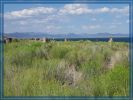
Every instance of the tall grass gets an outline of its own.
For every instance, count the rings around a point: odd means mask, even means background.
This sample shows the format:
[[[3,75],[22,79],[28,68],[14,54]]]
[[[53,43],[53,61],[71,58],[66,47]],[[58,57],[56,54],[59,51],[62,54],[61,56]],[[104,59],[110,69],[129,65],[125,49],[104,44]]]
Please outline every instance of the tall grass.
[[[39,42],[25,40],[15,41],[11,43],[4,45],[4,95],[7,96],[129,96],[129,68],[128,55],[125,54],[128,52],[128,44],[119,42],[120,43],[114,42],[110,48],[107,42],[99,42],[81,41],[55,42],[57,41],[46,43]],[[82,77],[76,85],[71,85],[67,84],[68,78],[66,81],[67,69],[69,74],[73,74],[70,69],[74,66],[74,73],[82,73]],[[122,56],[118,62],[117,61],[112,69],[108,69],[108,64],[107,64],[116,52],[117,50]]]

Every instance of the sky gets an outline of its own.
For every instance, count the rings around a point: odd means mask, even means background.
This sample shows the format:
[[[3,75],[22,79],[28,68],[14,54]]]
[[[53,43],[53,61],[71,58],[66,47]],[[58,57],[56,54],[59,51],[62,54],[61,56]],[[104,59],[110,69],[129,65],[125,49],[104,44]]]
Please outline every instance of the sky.
[[[129,34],[129,5],[127,4],[80,4],[75,3],[73,4],[5,4],[4,7],[4,32],[6,33],[19,32],[40,32],[52,34],[61,34],[74,33],[79,34],[86,33],[88,34],[103,33],[105,32],[114,34],[115,33]]]

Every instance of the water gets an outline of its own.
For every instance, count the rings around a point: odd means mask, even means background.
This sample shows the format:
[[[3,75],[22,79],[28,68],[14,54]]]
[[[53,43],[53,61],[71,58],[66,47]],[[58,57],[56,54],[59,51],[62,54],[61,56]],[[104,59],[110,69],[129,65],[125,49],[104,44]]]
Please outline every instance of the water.
[[[99,41],[106,42],[110,39],[108,38],[69,38],[66,40],[75,41],[84,40],[97,41],[98,42]],[[113,41],[118,42],[130,42],[130,38],[128,37],[119,37],[117,38],[113,38]],[[64,38],[59,38],[57,39],[54,40],[60,41],[64,41]]]
[[[85,41],[83,40],[88,40],[98,42],[99,41],[106,42],[110,39],[108,38],[67,38],[67,40],[73,41],[77,41],[81,40]],[[127,37],[116,37],[118,38],[113,38],[113,41],[116,42],[130,42],[131,38]],[[56,38],[53,40],[60,41],[64,41],[64,38]],[[1,44],[1,40],[0,42]],[[28,39],[28,38],[27,37],[27,39]],[[29,37],[29,39],[30,39],[30,38]],[[52,40],[52,39],[51,38],[51,40]]]

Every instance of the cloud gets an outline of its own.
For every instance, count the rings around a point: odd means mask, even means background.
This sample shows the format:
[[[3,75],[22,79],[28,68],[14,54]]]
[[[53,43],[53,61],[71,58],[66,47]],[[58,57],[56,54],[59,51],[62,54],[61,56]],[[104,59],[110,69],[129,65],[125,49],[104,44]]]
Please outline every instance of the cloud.
[[[110,11],[110,8],[106,7],[101,8],[95,9],[94,8],[93,13],[106,13]]]
[[[43,7],[38,7],[34,8],[24,9],[22,10],[9,12],[5,14],[5,18],[10,19],[23,18],[25,18],[34,16],[42,14],[49,14],[53,13],[57,11],[55,8]]]
[[[63,8],[59,10],[59,14],[62,14],[60,15],[65,14],[75,15],[88,14],[94,14],[109,13],[114,13],[112,14],[117,13],[124,14],[128,15],[129,11],[129,6],[128,6],[121,8],[113,8],[105,7],[97,8],[93,9],[95,8],[92,9],[87,6],[88,5],[82,4],[66,4]]]
[[[5,12],[4,15],[4,22],[6,27],[5,30],[9,30],[14,31],[19,30],[19,28],[24,28],[19,31],[35,31],[54,32],[61,32],[63,30],[67,29],[66,27],[73,25],[74,27],[67,28],[71,31],[76,31],[77,29],[76,30],[75,26],[79,28],[79,30],[76,32],[81,31],[87,31],[87,33],[90,29],[92,31],[101,30],[101,28],[103,28],[104,23],[107,23],[103,16],[102,18],[100,15],[101,14],[108,14],[115,17],[116,18],[117,14],[119,19],[119,16],[124,16],[129,14],[129,7],[127,6],[124,7],[124,6],[120,8],[121,7],[106,7],[108,6],[98,7],[92,8],[85,4],[67,4],[60,7],[51,6],[47,7],[42,5],[38,5],[41,7],[37,7],[19,10],[9,12]],[[120,23],[113,23],[115,24],[108,23],[110,24],[108,29],[115,28],[115,26],[119,26],[122,22]],[[91,19],[92,25],[88,25],[87,22],[90,22]],[[101,25],[97,25],[100,24],[96,21],[100,21],[101,23]],[[16,25],[18,28],[14,28]],[[81,21],[78,20],[81,18]],[[80,30],[81,27],[82,30]],[[82,15],[84,16],[79,16]],[[112,20],[111,18],[110,20]],[[74,15],[76,16],[73,16]],[[80,17],[77,17],[78,16]],[[126,20],[125,21],[126,23]]]
[[[121,25],[123,23],[119,22],[114,22],[110,24],[114,25]]]
[[[77,15],[90,13],[93,11],[90,9],[88,9],[88,7],[86,5],[82,4],[66,4],[63,8],[59,10],[59,14],[62,14],[60,15],[65,14]]]
[[[43,17],[47,15],[48,15],[52,14],[51,15],[55,14],[60,16],[61,15],[75,15],[90,14],[95,14],[110,13],[123,14],[128,15],[129,11],[129,6],[128,6],[121,8],[111,8],[107,7],[95,8],[90,8],[85,4],[67,4],[65,5],[61,8],[56,9],[58,8],[48,7],[38,7],[25,9],[16,11],[8,12],[4,14],[5,19],[14,19],[29,18],[37,16],[43,16]]]
[[[119,14],[123,14],[128,15],[129,13],[129,6],[126,6],[122,8],[110,8],[106,7],[95,9],[93,9],[93,13],[97,14],[102,13],[109,13],[116,14],[114,13]]]
[[[128,15],[129,13],[129,6],[127,6],[123,8],[114,8],[110,9],[110,12],[113,13],[119,13]]]
[[[83,25],[82,28],[83,29],[87,30],[90,29],[95,29],[100,28],[100,25]]]
[[[58,32],[61,28],[61,26],[49,25],[44,28],[45,32]]]

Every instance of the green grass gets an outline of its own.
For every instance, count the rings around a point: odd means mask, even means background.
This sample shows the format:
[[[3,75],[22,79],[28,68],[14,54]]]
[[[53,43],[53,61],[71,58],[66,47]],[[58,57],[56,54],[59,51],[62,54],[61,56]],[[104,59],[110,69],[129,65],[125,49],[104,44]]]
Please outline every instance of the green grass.
[[[11,43],[4,45],[4,95],[7,96],[129,96],[129,68],[128,55],[125,54],[128,52],[128,44],[123,42],[113,42],[112,47],[106,42],[101,42],[79,41],[57,42],[55,41],[47,43],[38,42],[26,40],[21,40],[19,41],[15,41]],[[82,73],[82,77],[75,85],[71,85],[67,84],[68,79],[66,79],[66,75],[68,74],[70,70],[66,74],[66,70],[70,68],[72,71],[72,66],[74,66],[76,72]],[[108,63],[113,56],[116,61],[113,68],[108,68]],[[120,53],[115,57],[116,52]],[[117,57],[119,59],[117,62]]]

